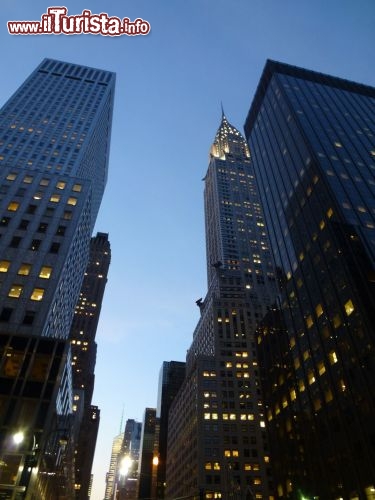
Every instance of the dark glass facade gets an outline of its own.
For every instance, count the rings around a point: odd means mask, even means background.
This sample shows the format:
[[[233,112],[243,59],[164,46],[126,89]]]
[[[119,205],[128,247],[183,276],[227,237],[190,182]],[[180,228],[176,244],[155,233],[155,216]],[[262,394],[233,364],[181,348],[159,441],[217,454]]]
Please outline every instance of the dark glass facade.
[[[375,88],[275,62],[268,60],[246,121],[245,128],[266,220],[273,256],[281,284],[280,302],[288,338],[290,377],[283,377],[278,381],[279,389],[267,391],[268,423],[279,440],[302,453],[301,460],[289,466],[288,476],[274,468],[280,498],[295,498],[299,490],[323,498],[371,498],[375,491],[375,316]],[[259,336],[260,350],[273,349],[268,335]],[[285,358],[279,348],[278,362],[282,363]]]

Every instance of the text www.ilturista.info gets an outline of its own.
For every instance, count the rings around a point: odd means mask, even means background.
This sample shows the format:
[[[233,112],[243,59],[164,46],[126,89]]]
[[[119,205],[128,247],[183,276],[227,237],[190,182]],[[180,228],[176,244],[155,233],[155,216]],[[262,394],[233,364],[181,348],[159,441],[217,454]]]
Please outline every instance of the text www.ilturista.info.
[[[89,34],[109,36],[119,36],[126,35],[130,36],[143,35],[147,35],[151,29],[150,23],[140,18],[135,19],[132,23],[128,17],[121,19],[115,16],[109,16],[106,13],[94,14],[88,9],[83,10],[81,15],[71,16],[67,16],[68,10],[66,7],[49,7],[46,13],[41,16],[41,21],[7,21],[8,32],[13,35],[28,35],[61,34],[69,35],[80,34]]]

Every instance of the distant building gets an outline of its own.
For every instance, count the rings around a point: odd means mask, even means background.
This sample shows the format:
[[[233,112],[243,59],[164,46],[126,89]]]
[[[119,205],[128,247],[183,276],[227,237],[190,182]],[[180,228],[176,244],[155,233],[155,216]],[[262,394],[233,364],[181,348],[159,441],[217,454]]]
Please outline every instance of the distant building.
[[[128,419],[125,426],[124,437],[120,454],[118,459],[116,484],[116,500],[137,500],[138,474],[140,448],[142,429],[142,423],[136,421],[132,419]]]
[[[164,498],[166,481],[167,447],[169,409],[185,378],[185,368],[186,364],[184,362],[172,361],[168,362],[164,361],[161,368],[159,378],[158,395],[157,414],[160,424],[158,451],[157,480],[157,498],[160,499]]]
[[[186,360],[186,378],[169,411],[167,476],[166,498],[191,496],[209,499],[225,499],[234,497],[273,499],[273,486],[269,463],[269,457],[263,401],[260,388],[260,376],[256,348],[256,326],[276,299],[276,283],[263,216],[248,147],[244,138],[236,128],[231,125],[223,114],[211,151],[209,167],[205,177],[205,214],[208,290],[206,297],[197,301],[201,314]]]
[[[282,286],[280,305],[283,325],[272,327],[272,317],[263,323],[258,340],[266,371],[272,376],[266,380],[267,424],[272,435],[273,461],[278,498],[294,498],[301,496],[324,499],[371,499],[375,497],[375,175],[375,88],[269,60],[265,67],[246,121],[245,130],[252,153],[252,159],[270,237],[273,257],[280,274]],[[283,366],[277,379],[275,369],[278,365]]]
[[[110,463],[109,469],[106,475],[106,484],[104,500],[114,500],[116,478],[118,467],[118,462],[121,452],[124,437],[124,433],[122,432],[113,439],[111,454]]]
[[[79,434],[76,446],[75,463],[75,488],[77,500],[87,500],[92,466],[95,450],[97,434],[99,426],[99,418],[100,412],[97,407],[91,405],[94,386],[97,345],[95,339],[107,277],[111,255],[110,245],[107,233],[97,233],[95,237],[91,237],[89,260],[85,273],[70,333],[72,357],[74,403],[73,409],[79,422]]]
[[[156,408],[146,408],[145,411],[142,427],[138,473],[138,499],[156,498],[156,482],[157,464],[155,461],[157,458],[157,450],[159,435],[159,423],[156,417]]]
[[[0,118],[0,272],[1,279],[0,306],[0,397],[1,401],[0,424],[0,497],[50,499],[74,497],[74,429],[71,357],[69,333],[88,258],[90,240],[107,178],[115,77],[113,73],[45,58],[2,108]]]

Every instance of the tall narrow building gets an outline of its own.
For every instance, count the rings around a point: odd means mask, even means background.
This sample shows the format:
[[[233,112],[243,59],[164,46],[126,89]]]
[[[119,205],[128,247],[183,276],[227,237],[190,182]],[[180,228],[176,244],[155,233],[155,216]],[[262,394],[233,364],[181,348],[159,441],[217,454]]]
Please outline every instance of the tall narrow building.
[[[168,433],[168,454],[166,496],[170,498],[191,495],[210,499],[235,497],[241,493],[242,498],[271,499],[273,486],[269,468],[270,461],[265,430],[265,418],[260,386],[255,334],[257,324],[275,300],[276,292],[275,279],[260,202],[256,187],[249,149],[243,136],[227,120],[224,113],[211,150],[209,166],[205,178],[205,214],[208,290],[206,297],[197,301],[201,314],[187,357],[186,378],[170,409]]]
[[[267,61],[245,127],[269,232],[273,256],[278,269],[282,286],[281,309],[285,326],[267,321],[262,325],[259,340],[265,361],[273,364],[264,366],[271,376],[266,378],[267,421],[275,446],[273,463],[279,498],[294,498],[302,494],[309,498],[336,499],[373,499],[375,494],[375,161],[375,88],[273,61]],[[273,369],[278,366],[285,368],[276,381]],[[298,459],[292,459],[296,451]],[[276,386],[270,387],[272,379]]]
[[[73,408],[78,420],[78,438],[75,453],[75,481],[76,499],[87,500],[98,429],[100,412],[98,408],[91,405],[94,386],[97,345],[95,339],[107,278],[111,255],[110,245],[107,233],[97,233],[96,237],[91,237],[89,261],[85,271],[78,302],[76,306],[70,334],[72,355],[74,403]]]
[[[168,434],[169,409],[183,382],[185,377],[185,363],[176,361],[164,361],[160,371],[158,392],[157,417],[159,420],[160,427],[158,447],[157,482],[157,499],[163,499],[165,495],[166,479],[167,450]]]
[[[45,59],[2,108],[0,119],[0,303],[1,341],[0,376],[0,452],[1,458],[0,479],[0,494],[12,499],[22,494],[24,498],[52,499],[73,496],[74,474],[64,472],[73,470],[72,415],[72,378],[69,334],[75,308],[88,259],[90,239],[107,179],[109,149],[115,78],[114,73],[49,59]]]
[[[124,437],[124,432],[120,432],[113,440],[112,445],[109,470],[106,475],[106,484],[104,500],[113,500],[115,497],[116,477],[118,473],[118,464],[121,453]]]

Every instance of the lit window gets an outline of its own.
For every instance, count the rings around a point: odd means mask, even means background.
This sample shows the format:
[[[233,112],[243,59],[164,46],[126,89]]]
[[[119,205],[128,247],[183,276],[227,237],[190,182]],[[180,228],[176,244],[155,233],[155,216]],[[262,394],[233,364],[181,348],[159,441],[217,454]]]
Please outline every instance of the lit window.
[[[70,211],[65,211],[63,217],[66,220],[71,220],[72,218],[72,212]]]
[[[65,189],[66,185],[66,182],[60,181],[58,183],[57,181],[56,187],[61,190]]]
[[[41,301],[43,298],[45,290],[41,288],[34,288],[34,289],[31,295],[31,300],[36,301]]]
[[[333,365],[333,364],[337,363],[338,359],[336,353],[333,351],[331,351],[328,356],[331,364]]]
[[[75,192],[81,192],[82,188],[82,185],[78,184],[74,184],[72,190]]]
[[[205,465],[205,469],[207,470],[211,470],[212,468],[212,466],[211,462],[206,462]]]
[[[334,143],[335,147],[341,148],[342,146],[343,145],[339,142],[337,141]]]
[[[327,212],[327,217],[330,218],[332,217],[333,213],[333,212],[332,208],[329,208]]]
[[[323,313],[323,309],[321,304],[318,304],[315,309],[317,317],[320,317]]]
[[[314,383],[315,381],[315,377],[313,372],[311,371],[309,371],[308,374],[308,381],[310,385]]]
[[[43,186],[48,186],[49,184],[49,180],[47,179],[43,179],[40,181],[40,185]]]
[[[6,178],[7,180],[12,181],[16,179],[17,178],[17,174],[13,173],[10,173]]]
[[[56,203],[58,203],[60,200],[60,195],[54,194],[50,197],[50,201]]]
[[[16,298],[20,297],[21,293],[22,293],[23,287],[22,285],[13,285],[10,289],[9,293],[8,294],[9,297]]]
[[[18,210],[19,206],[19,203],[17,202],[11,201],[13,202],[10,202],[7,208],[8,211],[14,211],[14,212]]]
[[[43,266],[40,271],[39,276],[41,278],[45,279],[49,279],[51,275],[52,269],[52,267],[48,266]]]
[[[347,316],[351,315],[354,310],[354,306],[351,300],[348,300],[345,304],[345,309]]]
[[[290,397],[293,402],[296,398],[296,393],[295,389],[291,389],[290,392]]]
[[[28,184],[32,183],[33,179],[33,177],[29,176],[25,176],[23,180],[24,183],[28,183]]]
[[[310,315],[306,318],[306,322],[307,328],[311,328],[313,324],[313,320],[311,315]]]
[[[260,427],[263,428],[265,427],[265,421],[260,421]]]
[[[319,362],[318,365],[318,371],[320,375],[323,375],[325,372],[326,371],[325,366],[323,362]]]
[[[332,401],[333,397],[332,391],[329,389],[328,388],[325,392],[325,400],[328,404],[328,402]]]
[[[25,276],[29,275],[31,268],[31,264],[21,264],[20,268],[19,269],[17,274],[19,275],[23,275]]]
[[[336,314],[333,319],[333,322],[334,328],[338,328],[341,324],[341,319],[339,314]]]
[[[73,197],[69,197],[67,203],[69,205],[75,206],[77,203],[77,198]]]
[[[2,272],[4,273],[8,271],[10,265],[10,261],[6,260],[1,260],[0,263],[0,272]]]

